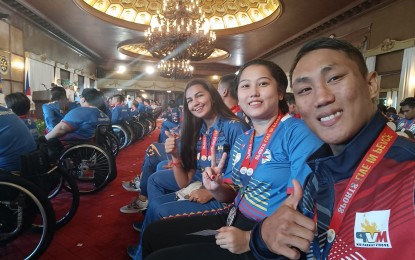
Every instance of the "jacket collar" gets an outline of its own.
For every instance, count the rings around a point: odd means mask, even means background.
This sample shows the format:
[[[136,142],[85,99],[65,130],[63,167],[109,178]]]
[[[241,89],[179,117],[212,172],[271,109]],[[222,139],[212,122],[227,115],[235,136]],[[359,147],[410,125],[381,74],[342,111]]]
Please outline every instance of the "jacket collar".
[[[387,123],[387,119],[379,112],[377,111],[368,124],[360,130],[360,132],[346,145],[344,150],[339,155],[334,156],[328,144],[325,144],[309,157],[308,164],[317,176],[321,170],[325,169],[329,170],[335,182],[349,178],[352,174],[372,144],[376,139]]]

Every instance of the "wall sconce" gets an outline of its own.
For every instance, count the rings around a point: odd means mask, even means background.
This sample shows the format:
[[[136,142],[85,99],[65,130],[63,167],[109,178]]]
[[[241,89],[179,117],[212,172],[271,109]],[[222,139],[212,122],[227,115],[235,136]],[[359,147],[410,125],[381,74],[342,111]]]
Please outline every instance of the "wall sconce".
[[[13,61],[11,65],[12,67],[13,68],[19,70],[23,70],[24,68],[24,63],[19,61],[14,61],[14,63]]]

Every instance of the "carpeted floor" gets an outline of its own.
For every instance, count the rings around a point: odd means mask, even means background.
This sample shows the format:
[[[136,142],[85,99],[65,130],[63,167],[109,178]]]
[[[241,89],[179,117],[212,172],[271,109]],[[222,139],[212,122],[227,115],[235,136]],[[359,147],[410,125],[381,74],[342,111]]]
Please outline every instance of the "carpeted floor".
[[[118,174],[117,178],[101,191],[96,194],[81,196],[80,205],[78,211],[71,222],[55,233],[55,236],[50,246],[41,259],[45,260],[86,259],[130,259],[126,253],[127,245],[137,244],[139,233],[132,228],[133,222],[143,218],[142,213],[132,214],[124,214],[119,211],[119,208],[129,203],[135,197],[136,193],[125,191],[121,185],[122,181],[127,181],[133,178],[136,174],[141,172],[141,167],[147,146],[158,139],[159,130],[155,130],[152,134],[141,141],[138,141],[121,151],[117,158],[117,170]]]

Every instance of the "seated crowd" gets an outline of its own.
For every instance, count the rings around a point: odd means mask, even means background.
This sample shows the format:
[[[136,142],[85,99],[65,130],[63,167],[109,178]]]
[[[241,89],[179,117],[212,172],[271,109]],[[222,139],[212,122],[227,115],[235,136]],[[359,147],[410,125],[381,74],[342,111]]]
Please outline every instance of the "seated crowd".
[[[140,231],[138,244],[127,247],[128,254],[135,259],[384,259],[411,259],[415,224],[414,199],[415,167],[415,142],[401,136],[386,125],[388,121],[396,122],[396,131],[409,131],[415,134],[415,97],[406,98],[400,104],[403,115],[401,120],[391,108],[382,112],[377,106],[379,87],[377,73],[368,71],[362,53],[351,44],[341,40],[329,38],[318,38],[302,46],[293,62],[288,79],[284,71],[274,62],[259,59],[248,62],[240,68],[238,75],[227,75],[222,78],[217,90],[206,80],[192,79],[186,84],[182,112],[174,100],[169,101],[167,110],[163,114],[159,140],[147,148],[141,171],[132,181],[121,184],[126,190],[138,192],[133,201],[119,210],[124,213],[144,213],[144,221],[134,223],[133,228]],[[149,101],[138,97],[125,103],[122,95],[113,95],[108,106],[97,89],[85,89],[79,99],[79,105],[69,102],[64,91],[55,87],[51,90],[52,102],[43,106],[47,131],[46,138],[77,139],[89,140],[98,124],[119,124],[130,117],[153,111]],[[0,168],[18,171],[18,155],[36,148],[34,140],[29,130],[27,101],[23,96],[16,93],[5,99],[8,105],[28,126],[9,110],[0,106]],[[289,82],[294,93],[285,93]],[[14,146],[4,140],[19,143]]]

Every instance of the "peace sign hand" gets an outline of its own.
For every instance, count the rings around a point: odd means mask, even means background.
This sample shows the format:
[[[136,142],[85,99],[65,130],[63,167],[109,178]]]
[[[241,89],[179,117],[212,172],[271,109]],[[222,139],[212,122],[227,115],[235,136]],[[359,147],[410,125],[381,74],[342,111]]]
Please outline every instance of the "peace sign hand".
[[[212,191],[216,190],[221,186],[222,182],[222,171],[226,161],[227,156],[227,152],[223,153],[218,165],[216,165],[216,154],[215,149],[216,148],[212,147],[211,152],[211,167],[206,167],[203,173],[203,181],[204,187],[208,190]]]

